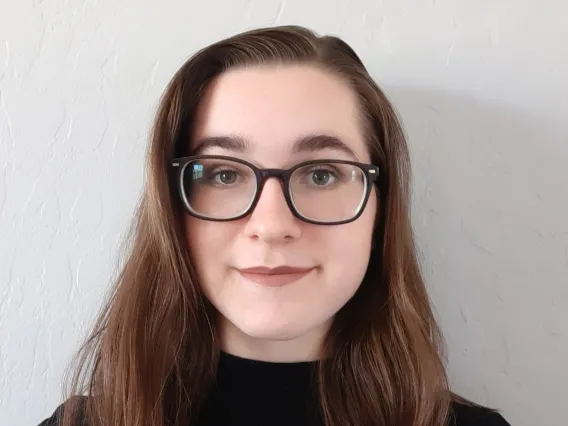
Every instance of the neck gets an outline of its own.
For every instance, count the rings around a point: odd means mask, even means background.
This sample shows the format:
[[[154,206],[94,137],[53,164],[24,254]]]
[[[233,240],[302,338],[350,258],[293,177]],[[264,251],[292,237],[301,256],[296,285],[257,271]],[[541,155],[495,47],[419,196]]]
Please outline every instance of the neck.
[[[221,349],[226,353],[243,358],[254,360],[269,362],[298,362],[315,361],[322,358],[322,350],[323,342],[329,326],[326,324],[316,329],[310,330],[303,335],[290,338],[283,336],[279,339],[258,337],[252,337],[245,334],[228,321],[225,320],[221,322]]]

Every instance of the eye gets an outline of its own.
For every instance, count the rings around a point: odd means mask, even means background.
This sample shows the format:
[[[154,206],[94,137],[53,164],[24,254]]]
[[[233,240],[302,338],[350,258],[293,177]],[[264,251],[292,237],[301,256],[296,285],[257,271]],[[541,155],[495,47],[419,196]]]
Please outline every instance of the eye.
[[[301,168],[296,171],[296,182],[303,185],[317,189],[330,188],[334,187],[341,182],[342,174],[341,170],[334,165],[327,163],[323,164],[315,164]]]
[[[233,170],[221,170],[212,172],[212,179],[215,184],[225,185],[229,185],[234,184],[237,180],[239,176],[237,172]]]
[[[336,176],[332,171],[327,169],[319,168],[320,169],[311,170],[309,173],[309,179],[311,183],[317,186],[326,186],[332,184],[336,181]]]

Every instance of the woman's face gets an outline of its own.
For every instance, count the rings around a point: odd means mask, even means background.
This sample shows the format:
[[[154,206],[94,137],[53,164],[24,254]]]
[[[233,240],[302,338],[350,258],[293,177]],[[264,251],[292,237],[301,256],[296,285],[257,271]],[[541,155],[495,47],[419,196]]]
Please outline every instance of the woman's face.
[[[365,274],[369,260],[377,202],[374,190],[362,215],[352,223],[327,226],[306,223],[295,217],[286,203],[281,182],[274,177],[265,183],[256,208],[247,217],[227,222],[213,222],[185,216],[186,236],[200,282],[207,297],[220,313],[222,349],[237,355],[269,360],[296,360],[317,358],[319,348],[335,314],[356,292]],[[336,76],[311,66],[273,66],[231,70],[218,77],[207,89],[197,112],[191,143],[191,151],[206,154],[230,156],[245,160],[261,168],[289,168],[303,161],[317,159],[338,159],[370,163],[370,158],[363,135],[356,96],[349,86]],[[343,143],[343,148],[336,143],[298,145],[298,141],[316,135],[328,135]],[[237,137],[246,144],[215,143],[218,137]],[[221,182],[230,183],[232,176],[223,176]],[[327,179],[326,175],[318,175],[313,179],[323,179]],[[273,268],[297,268],[280,271]]]

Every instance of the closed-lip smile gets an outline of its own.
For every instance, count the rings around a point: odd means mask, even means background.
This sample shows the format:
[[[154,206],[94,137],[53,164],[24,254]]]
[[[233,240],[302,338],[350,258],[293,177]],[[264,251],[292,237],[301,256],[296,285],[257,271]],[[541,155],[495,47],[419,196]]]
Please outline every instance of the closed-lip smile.
[[[255,266],[257,267],[243,268],[238,268],[238,272],[245,278],[258,284],[266,286],[277,287],[290,284],[302,278],[316,268],[312,267],[303,267],[281,266],[275,267]]]

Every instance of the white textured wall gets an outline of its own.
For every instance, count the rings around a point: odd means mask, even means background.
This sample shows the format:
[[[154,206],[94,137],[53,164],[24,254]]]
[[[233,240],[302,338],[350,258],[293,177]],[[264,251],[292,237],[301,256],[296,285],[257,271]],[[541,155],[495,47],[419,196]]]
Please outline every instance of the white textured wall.
[[[149,124],[161,91],[178,66],[198,47],[243,29],[268,24],[298,23],[344,36],[357,50],[400,109],[409,134],[415,169],[414,220],[428,282],[449,346],[449,371],[456,390],[482,403],[500,407],[514,426],[567,425],[568,371],[568,111],[568,3],[562,0],[424,0],[278,1],[0,0],[0,425],[32,425],[51,413],[60,400],[60,381],[64,367],[94,315],[112,273],[119,242],[130,217],[142,183],[142,161]]]

